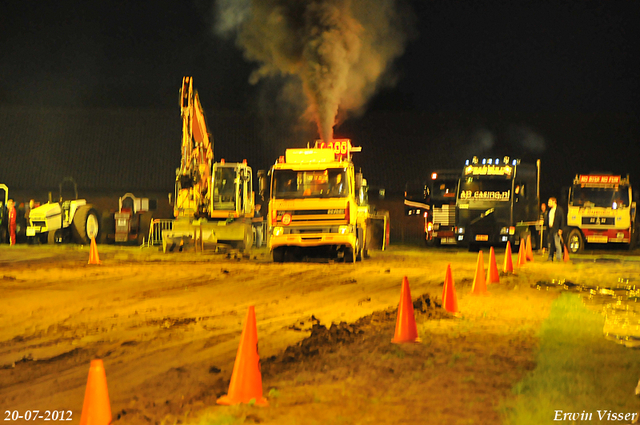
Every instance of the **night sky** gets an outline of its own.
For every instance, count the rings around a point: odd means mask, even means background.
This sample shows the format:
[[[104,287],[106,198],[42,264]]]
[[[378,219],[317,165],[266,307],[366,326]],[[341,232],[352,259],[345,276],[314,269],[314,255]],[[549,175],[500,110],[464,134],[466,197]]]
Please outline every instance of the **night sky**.
[[[465,157],[474,153],[519,156],[528,159],[543,159],[543,197],[557,193],[576,173],[599,170],[630,175],[640,183],[639,69],[636,63],[640,48],[636,30],[640,17],[640,1],[421,1],[404,3],[413,13],[406,21],[406,50],[393,64],[388,75],[395,84],[379,89],[359,115],[349,117],[336,130],[336,136],[367,135],[366,126],[391,110],[396,124],[404,116],[411,116],[399,138],[393,142],[397,160],[413,156],[408,166],[423,163],[426,168],[459,166]],[[102,108],[178,108],[177,95],[182,75],[192,75],[205,110],[260,110],[259,103],[270,90],[270,80],[250,85],[249,78],[258,65],[245,60],[233,37],[221,37],[215,32],[217,9],[214,2],[153,0],[94,2],[66,1],[48,2],[24,0],[3,2],[0,8],[0,106]],[[363,157],[370,171],[383,159],[371,154]],[[390,186],[396,188],[408,177],[405,165]],[[425,118],[418,135],[410,133],[418,113]],[[417,161],[414,155],[425,155],[424,162]],[[427,170],[415,170],[415,174],[427,175]]]

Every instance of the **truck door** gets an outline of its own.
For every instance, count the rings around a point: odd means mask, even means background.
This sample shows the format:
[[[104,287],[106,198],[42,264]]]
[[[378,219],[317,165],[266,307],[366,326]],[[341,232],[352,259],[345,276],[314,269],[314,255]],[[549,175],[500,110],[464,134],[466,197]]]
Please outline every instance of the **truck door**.
[[[514,223],[510,223],[513,224],[526,220],[528,207],[528,200],[527,196],[530,191],[527,183],[521,180],[514,181],[513,196],[513,217]]]

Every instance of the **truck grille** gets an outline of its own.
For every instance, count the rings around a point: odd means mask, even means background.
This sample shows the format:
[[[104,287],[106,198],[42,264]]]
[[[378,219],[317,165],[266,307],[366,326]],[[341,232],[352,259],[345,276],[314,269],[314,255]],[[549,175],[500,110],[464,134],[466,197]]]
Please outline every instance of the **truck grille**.
[[[604,225],[613,226],[615,223],[615,217],[582,217],[582,224],[585,225]]]
[[[455,206],[449,205],[443,205],[442,207],[433,209],[433,222],[445,226],[450,226],[455,224]]]

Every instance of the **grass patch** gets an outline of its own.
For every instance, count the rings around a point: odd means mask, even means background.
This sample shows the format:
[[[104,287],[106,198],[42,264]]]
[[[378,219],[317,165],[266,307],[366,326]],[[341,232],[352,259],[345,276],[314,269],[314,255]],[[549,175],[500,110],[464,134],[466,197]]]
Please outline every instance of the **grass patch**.
[[[553,423],[557,410],[563,413],[592,413],[594,423],[599,422],[597,410],[632,413],[638,410],[637,400],[634,395],[634,389],[640,374],[640,357],[637,352],[605,340],[603,333],[604,317],[587,309],[578,295],[564,293],[553,303],[549,317],[543,323],[540,330],[540,346],[536,358],[536,368],[513,388],[515,399],[502,403],[501,410],[506,424],[528,425]]]

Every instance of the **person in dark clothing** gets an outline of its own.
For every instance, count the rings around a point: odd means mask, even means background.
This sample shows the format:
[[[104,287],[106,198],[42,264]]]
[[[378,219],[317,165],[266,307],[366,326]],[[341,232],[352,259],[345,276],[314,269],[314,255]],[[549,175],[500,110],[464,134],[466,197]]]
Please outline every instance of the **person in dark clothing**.
[[[548,209],[545,215],[544,223],[547,229],[547,239],[549,251],[548,261],[554,261],[554,253],[557,260],[561,262],[563,258],[563,251],[562,234],[566,224],[566,217],[562,208],[557,205],[557,201],[555,197],[551,197],[548,201]]]

